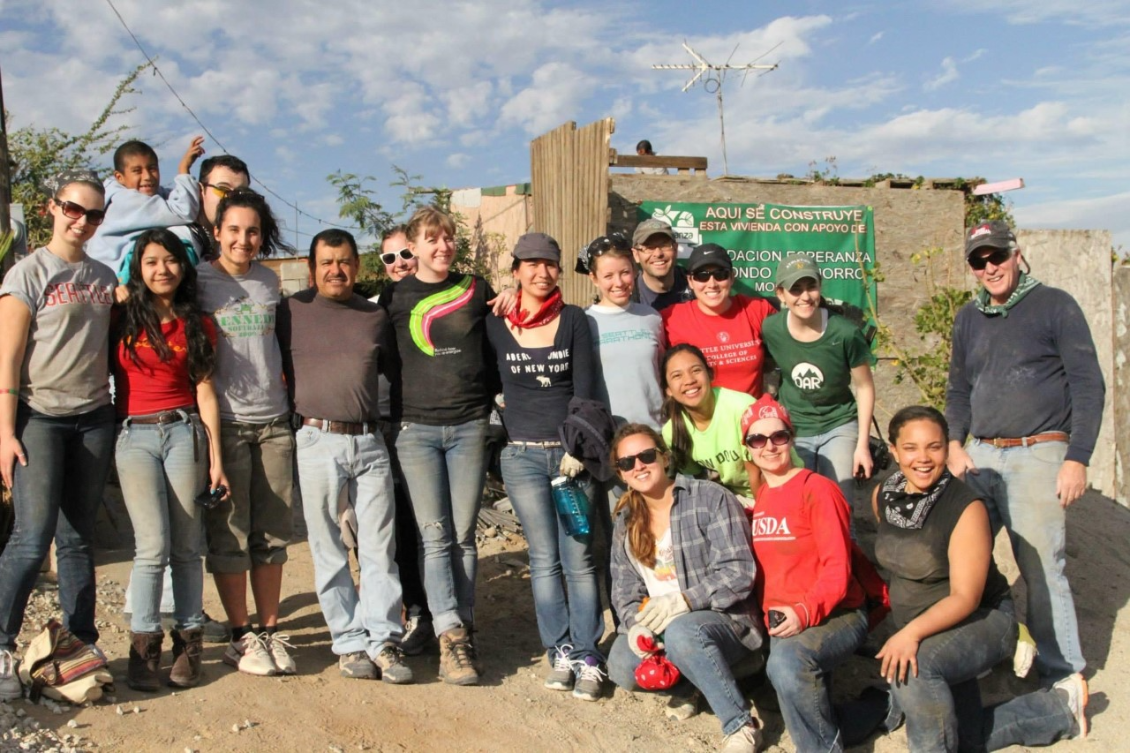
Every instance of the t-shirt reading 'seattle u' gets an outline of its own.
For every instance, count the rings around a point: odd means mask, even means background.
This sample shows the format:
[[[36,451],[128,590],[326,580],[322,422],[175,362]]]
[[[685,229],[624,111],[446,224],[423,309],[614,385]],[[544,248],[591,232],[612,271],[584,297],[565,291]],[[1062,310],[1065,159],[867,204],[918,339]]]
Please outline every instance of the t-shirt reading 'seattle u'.
[[[776,311],[768,300],[758,297],[748,297],[740,294],[732,297],[729,309],[721,315],[706,314],[695,300],[677,304],[662,311],[668,345],[673,346],[684,343],[692,344],[700,349],[714,372],[713,385],[749,394],[755,397],[761,396],[763,389],[764,346],[762,340],[762,322]]]
[[[90,258],[74,263],[68,263],[47,249],[40,248],[16,264],[4,278],[0,296],[10,296],[26,305],[31,314],[28,336],[20,371],[19,400],[38,412],[57,417],[85,413],[110,403],[108,344],[110,313],[116,281],[113,271],[107,265]]]
[[[283,377],[281,351],[275,335],[276,311],[280,298],[277,274],[258,263],[252,263],[246,275],[230,275],[211,264],[201,264],[198,268],[197,286],[199,306],[205,313],[212,314],[219,331],[216,364],[213,379],[222,419],[264,424],[288,414],[289,408]]]
[[[394,420],[439,426],[459,424],[487,417],[498,385],[497,371],[486,340],[484,319],[493,315],[487,301],[495,299],[496,293],[482,277],[452,273],[443,281],[436,283],[423,282],[413,276],[395,282],[381,293],[379,304],[387,310],[395,339],[398,367],[391,376],[394,383],[392,412]]]

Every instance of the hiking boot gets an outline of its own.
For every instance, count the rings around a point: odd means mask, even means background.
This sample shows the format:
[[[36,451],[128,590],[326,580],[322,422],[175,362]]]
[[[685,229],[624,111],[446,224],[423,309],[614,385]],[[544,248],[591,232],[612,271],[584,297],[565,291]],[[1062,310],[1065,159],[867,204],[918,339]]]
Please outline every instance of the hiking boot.
[[[584,701],[594,702],[602,698],[605,674],[600,667],[598,658],[590,655],[575,663],[576,670],[576,677],[573,690],[573,696]]]
[[[204,622],[202,636],[203,641],[207,643],[226,643],[230,641],[231,637],[231,633],[226,624],[216,620],[209,616],[207,612],[203,612],[203,616]]]
[[[1063,691],[1067,697],[1067,702],[1076,723],[1072,736],[1086,739],[1089,729],[1089,725],[1086,716],[1086,708],[1089,698],[1089,690],[1087,682],[1081,673],[1075,673],[1053,684],[1053,689]]]
[[[0,652],[0,701],[11,701],[20,699],[23,694],[22,685],[18,675],[19,662],[10,650],[3,648]]]
[[[428,617],[410,613],[405,625],[404,635],[400,641],[400,649],[405,655],[414,656],[421,654],[434,639],[434,628],[432,620]]]
[[[228,645],[223,657],[224,662],[244,673],[257,676],[265,676],[276,675],[278,671],[265,642],[264,637],[248,631],[239,641],[232,640]]]
[[[194,687],[199,683],[201,676],[201,663],[203,647],[203,628],[176,630],[172,632],[172,643],[173,663],[168,682],[171,687],[186,688]]]
[[[160,655],[164,636],[164,632],[144,633],[131,632],[130,637],[131,642],[127,668],[127,685],[132,689],[144,692],[157,692],[161,686],[159,674]]]
[[[373,680],[377,679],[377,668],[364,651],[358,651],[339,656],[338,665],[341,676],[349,678]]]
[[[472,650],[467,629],[463,627],[457,627],[446,631],[439,636],[440,656],[439,675],[446,683],[460,685],[477,685],[479,681],[479,674],[473,664]]]
[[[382,681],[391,684],[411,684],[414,679],[411,668],[405,663],[401,649],[391,643],[386,643],[381,649],[373,662],[380,670]]]
[[[665,710],[665,717],[673,721],[686,721],[697,714],[700,696],[700,692],[688,682],[684,681],[675,690],[668,699]]]
[[[572,645],[564,645],[554,649],[554,654],[551,658],[552,664],[544,683],[545,688],[558,691],[570,691],[574,685],[574,675],[573,664],[569,657],[569,653],[572,649]]]
[[[751,722],[735,732],[726,736],[720,749],[722,753],[755,753],[761,748],[763,741],[759,722],[751,718]]]
[[[265,633],[261,636],[265,641],[272,660],[277,670],[278,674],[287,675],[297,674],[296,664],[287,649],[293,650],[293,646],[289,641],[289,636],[282,634],[269,634]]]

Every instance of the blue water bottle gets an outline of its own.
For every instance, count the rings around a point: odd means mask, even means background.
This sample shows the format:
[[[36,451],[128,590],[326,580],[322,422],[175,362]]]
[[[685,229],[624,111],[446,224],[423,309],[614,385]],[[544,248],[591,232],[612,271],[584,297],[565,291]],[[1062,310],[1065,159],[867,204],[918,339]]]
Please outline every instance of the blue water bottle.
[[[580,485],[573,479],[563,475],[554,479],[551,483],[552,494],[557,513],[567,535],[572,537],[588,535],[590,531],[589,514],[589,501]]]

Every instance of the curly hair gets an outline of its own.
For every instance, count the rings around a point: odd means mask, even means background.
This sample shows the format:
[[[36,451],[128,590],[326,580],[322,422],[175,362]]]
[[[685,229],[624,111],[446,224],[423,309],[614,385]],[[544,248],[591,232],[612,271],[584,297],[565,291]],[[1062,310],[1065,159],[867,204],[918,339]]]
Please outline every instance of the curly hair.
[[[151,245],[159,245],[173,255],[182,268],[182,279],[175,292],[172,306],[174,315],[183,322],[187,347],[188,374],[194,385],[211,376],[215,366],[215,349],[206,335],[202,321],[204,315],[197,304],[196,283],[196,271],[190,262],[182,241],[166,228],[154,228],[144,232],[137,238],[129,267],[128,295],[123,314],[118,322],[116,335],[124,345],[131,361],[138,364],[136,345],[143,332],[161,362],[169,362],[173,357],[173,351],[164,336],[152,293],[142,280],[142,259],[145,249]]]
[[[261,245],[257,255],[263,258],[271,256],[277,251],[289,251],[290,247],[282,240],[278,223],[265,198],[260,194],[249,188],[239,188],[228,192],[220,201],[216,210],[215,228],[221,228],[225,214],[229,209],[237,207],[248,208],[256,212],[259,218],[261,237]]]

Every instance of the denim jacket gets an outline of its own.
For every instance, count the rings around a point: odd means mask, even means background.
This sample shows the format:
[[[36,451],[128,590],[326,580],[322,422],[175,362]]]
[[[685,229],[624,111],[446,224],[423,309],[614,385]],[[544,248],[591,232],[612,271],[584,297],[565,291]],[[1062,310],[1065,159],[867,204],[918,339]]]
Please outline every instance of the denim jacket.
[[[674,481],[674,502],[670,514],[671,535],[680,590],[693,611],[710,609],[731,617],[735,632],[744,645],[753,650],[761,648],[762,640],[759,612],[753,595],[756,567],[752,552],[750,523],[736,497],[721,485],[678,474]],[[626,511],[621,511],[615,522],[611,558],[612,584],[612,602],[621,621],[620,631],[625,633],[634,625],[642,601],[648,595],[645,583],[630,559],[626,547]]]

